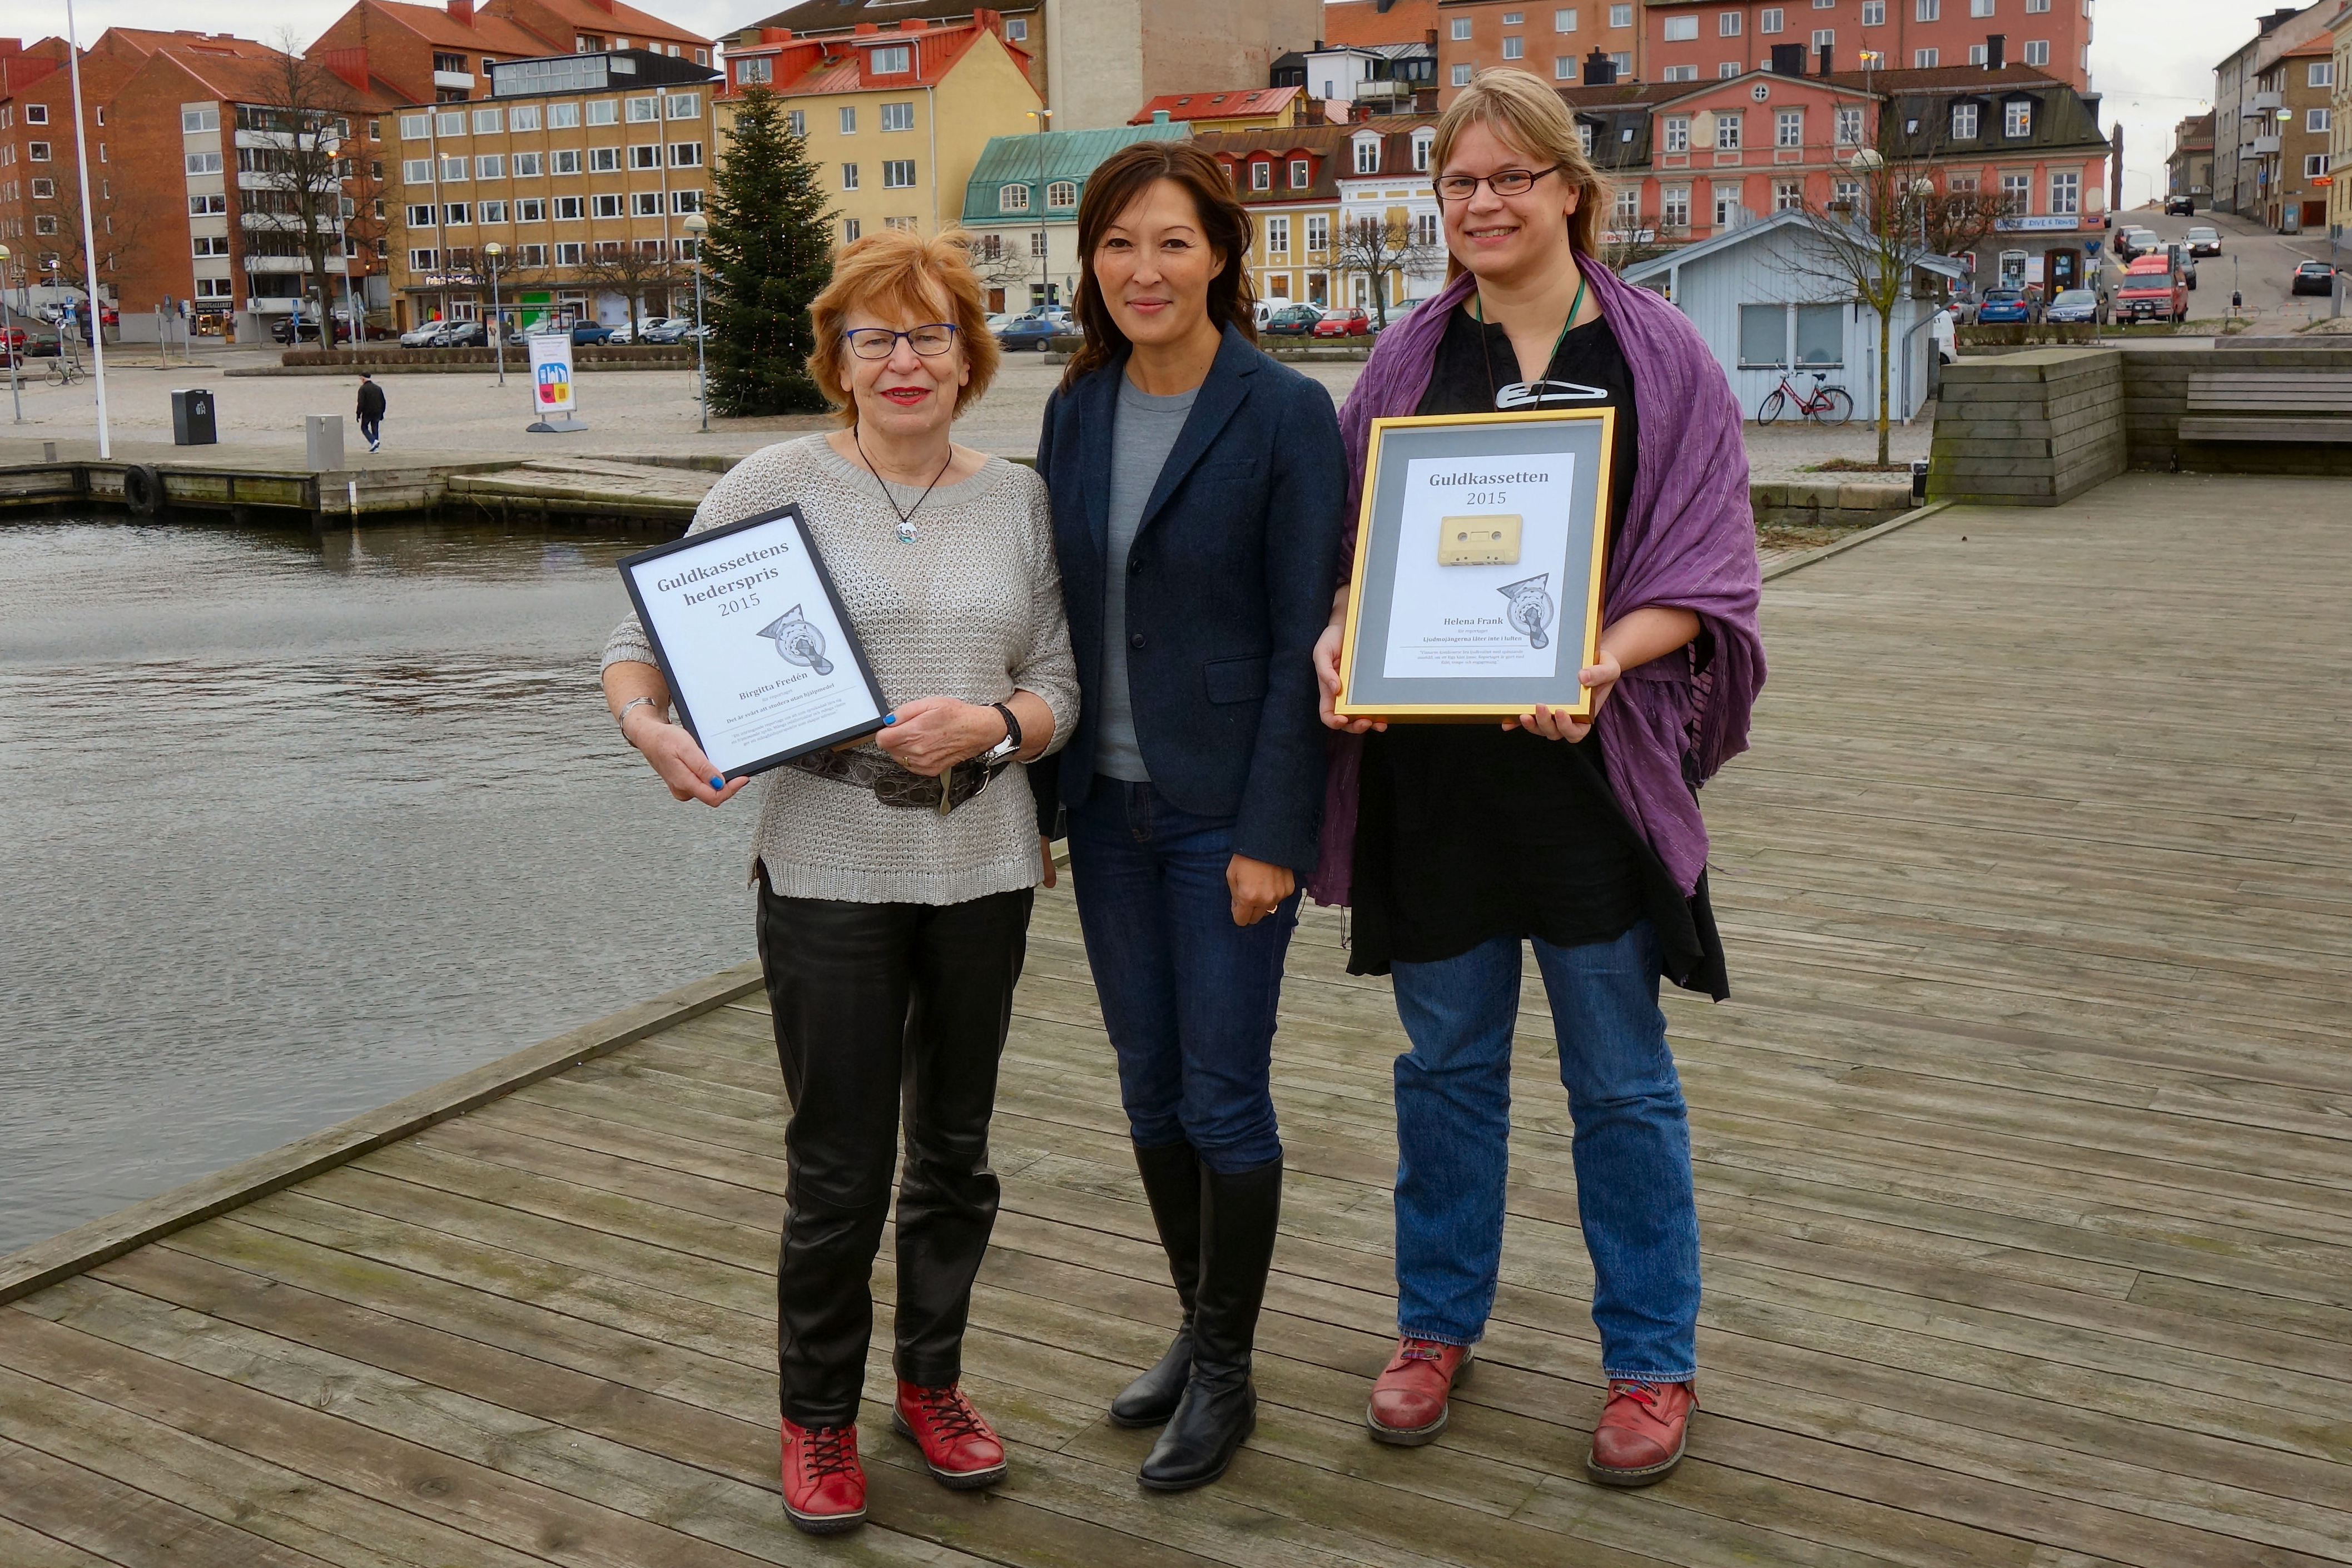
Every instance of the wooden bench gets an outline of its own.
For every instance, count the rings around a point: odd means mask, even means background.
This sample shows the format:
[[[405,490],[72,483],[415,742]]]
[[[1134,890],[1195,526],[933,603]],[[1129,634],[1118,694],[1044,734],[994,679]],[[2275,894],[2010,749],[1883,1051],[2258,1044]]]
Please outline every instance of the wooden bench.
[[[2352,443],[2352,363],[2345,370],[2303,371],[2231,370],[2202,373],[2191,375],[2178,437],[2184,442],[2278,442]]]

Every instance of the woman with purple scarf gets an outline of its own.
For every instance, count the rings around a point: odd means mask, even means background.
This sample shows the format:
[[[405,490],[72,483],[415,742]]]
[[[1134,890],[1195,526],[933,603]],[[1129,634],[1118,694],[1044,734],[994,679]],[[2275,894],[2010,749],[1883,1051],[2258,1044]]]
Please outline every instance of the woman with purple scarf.
[[[1740,749],[1765,668],[1758,628],[1759,582],[1739,413],[1724,376],[1692,324],[1658,295],[1626,285],[1592,258],[1609,197],[1559,96],[1534,76],[1507,68],[1480,74],[1440,119],[1432,160],[1454,275],[1444,289],[1383,337],[1340,416],[1358,488],[1375,417],[1605,405],[1617,409],[1600,653],[1580,676],[1597,701],[1589,723],[1540,708],[1502,726],[1373,724],[1333,714],[1346,576],[1316,658],[1334,748],[1314,897],[1353,907],[1352,973],[1389,973],[1411,1048],[1395,1065],[1400,1164],[1395,1189],[1400,1345],[1373,1388],[1366,1417],[1375,1439],[1417,1446],[1443,1431],[1451,1392],[1483,1333],[1497,1282],[1506,1198],[1511,1053],[1525,941],[1531,941],[1549,998],[1570,1102],[1580,1216],[1596,1276],[1592,1307],[1608,1391],[1586,1465],[1595,1480],[1622,1487],[1654,1483],[1679,1463],[1695,1394],[1699,1249],[1686,1114],[1657,998],[1660,977],[1722,999],[1728,984],[1706,893],[1698,785]]]

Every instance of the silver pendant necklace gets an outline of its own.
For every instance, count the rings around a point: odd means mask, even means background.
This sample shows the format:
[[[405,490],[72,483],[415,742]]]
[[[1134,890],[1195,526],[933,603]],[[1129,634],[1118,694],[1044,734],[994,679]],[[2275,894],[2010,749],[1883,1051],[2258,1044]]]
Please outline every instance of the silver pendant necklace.
[[[861,458],[877,479],[886,501],[898,519],[896,535],[901,544],[911,544],[917,542],[918,532],[913,518],[953,461],[953,447],[950,444],[946,460],[911,508],[901,510],[897,503],[889,483],[864,452],[858,428],[853,424],[853,439]]]

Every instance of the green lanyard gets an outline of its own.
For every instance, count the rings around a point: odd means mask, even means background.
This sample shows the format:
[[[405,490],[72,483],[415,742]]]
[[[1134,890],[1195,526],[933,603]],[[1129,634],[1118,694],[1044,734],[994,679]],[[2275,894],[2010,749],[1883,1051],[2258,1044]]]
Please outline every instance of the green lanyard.
[[[1579,288],[1565,322],[1556,341],[1551,354],[1547,360],[1540,374],[1548,371],[1552,361],[1556,359],[1569,331],[1572,330],[1587,292],[1589,280],[1580,271]],[[1474,292],[1474,318],[1484,325],[1483,306],[1483,295]]]

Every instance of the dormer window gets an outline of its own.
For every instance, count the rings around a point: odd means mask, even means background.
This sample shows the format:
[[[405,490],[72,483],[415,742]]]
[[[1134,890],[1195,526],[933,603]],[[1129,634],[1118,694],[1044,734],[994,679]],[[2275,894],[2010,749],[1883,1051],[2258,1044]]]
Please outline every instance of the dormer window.
[[[1412,143],[1413,168],[1418,172],[1425,172],[1429,169],[1434,136],[1433,131],[1425,129],[1415,133]]]
[[[1367,136],[1357,139],[1354,143],[1354,172],[1359,174],[1377,174],[1381,169],[1381,142],[1377,136]]]
[[[1288,182],[1291,189],[1301,190],[1308,188],[1311,184],[1311,167],[1309,160],[1303,158],[1290,160],[1288,166]]]
[[[2013,100],[2004,105],[2004,134],[2006,138],[2018,139],[2031,137],[2032,130],[2032,102],[2029,100]]]
[[[875,48],[871,54],[873,74],[897,74],[911,70],[911,47],[904,44]]]
[[[1270,163],[1265,160],[1255,160],[1251,164],[1251,188],[1255,191],[1269,191],[1272,184]]]
[[[1048,184],[1046,191],[1046,203],[1049,209],[1066,209],[1075,208],[1078,203],[1077,186],[1074,182],[1058,181]]]
[[[1951,124],[1951,136],[1955,141],[1975,140],[1979,133],[1979,106],[1974,103],[1955,103],[1952,109]]]
[[[1000,187],[999,197],[1000,210],[1009,212],[1024,212],[1028,210],[1030,203],[1030,189],[1025,184],[1010,184]]]

